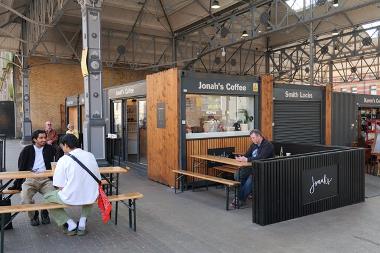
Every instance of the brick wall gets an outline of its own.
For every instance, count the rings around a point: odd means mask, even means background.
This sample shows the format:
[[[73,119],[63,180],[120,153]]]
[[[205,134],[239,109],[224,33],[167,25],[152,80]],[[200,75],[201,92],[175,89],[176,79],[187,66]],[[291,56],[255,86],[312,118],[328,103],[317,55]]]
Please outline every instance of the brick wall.
[[[82,93],[84,89],[83,84],[83,80],[79,63],[72,62],[68,62],[56,64],[52,64],[48,60],[41,58],[34,57],[29,60],[30,70],[30,95],[31,117],[33,130],[44,127],[44,122],[48,120],[52,121],[53,127],[59,131],[62,131],[61,126],[61,119],[65,115],[61,115],[60,108],[64,103],[66,97]],[[121,69],[116,69],[104,68],[103,75],[103,88],[123,84],[134,81],[145,79],[147,72],[139,71],[133,71]]]

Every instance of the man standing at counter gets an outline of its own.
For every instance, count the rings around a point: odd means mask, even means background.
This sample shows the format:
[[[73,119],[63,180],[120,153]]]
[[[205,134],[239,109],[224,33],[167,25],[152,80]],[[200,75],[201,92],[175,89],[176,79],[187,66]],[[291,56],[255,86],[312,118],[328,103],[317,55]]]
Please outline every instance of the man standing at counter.
[[[253,143],[251,144],[246,153],[242,156],[236,156],[236,160],[244,162],[249,162],[262,159],[270,158],[274,157],[274,149],[273,145],[269,141],[265,139],[260,131],[256,129],[250,130],[250,137]],[[252,169],[250,168],[242,168],[237,171],[234,176],[235,180],[240,181],[240,191],[237,199],[236,199],[230,204],[235,207],[244,205],[247,198],[252,191],[253,182]]]

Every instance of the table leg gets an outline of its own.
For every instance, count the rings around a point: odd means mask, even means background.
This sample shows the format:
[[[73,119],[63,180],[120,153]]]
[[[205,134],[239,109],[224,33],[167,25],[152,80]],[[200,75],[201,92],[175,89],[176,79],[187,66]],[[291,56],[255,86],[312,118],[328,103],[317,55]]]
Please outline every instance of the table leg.
[[[133,224],[134,223],[133,227],[135,232],[136,232],[136,201],[134,198],[132,202],[133,204],[133,222],[134,220]]]
[[[129,227],[132,228],[132,200],[128,200],[129,217]]]
[[[228,186],[226,186],[226,196],[227,194],[226,199],[226,209],[228,212],[229,208],[229,197],[230,187]]]
[[[4,225],[5,214],[3,214],[5,213],[1,214],[1,247],[0,245],[1,249],[0,247],[1,253],[5,252],[4,251],[4,228],[5,230]]]
[[[119,193],[119,175],[117,172],[116,177],[116,195],[120,194]],[[118,207],[119,201],[116,201],[115,206],[116,204],[115,215],[115,225],[117,225],[118,215]]]

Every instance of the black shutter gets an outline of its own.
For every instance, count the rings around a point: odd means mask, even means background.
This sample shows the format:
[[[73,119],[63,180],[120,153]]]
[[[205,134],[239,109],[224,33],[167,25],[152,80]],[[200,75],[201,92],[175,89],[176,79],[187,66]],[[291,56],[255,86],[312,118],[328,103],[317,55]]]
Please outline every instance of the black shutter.
[[[274,101],[274,140],[278,142],[304,143],[317,144],[321,143],[321,101]]]

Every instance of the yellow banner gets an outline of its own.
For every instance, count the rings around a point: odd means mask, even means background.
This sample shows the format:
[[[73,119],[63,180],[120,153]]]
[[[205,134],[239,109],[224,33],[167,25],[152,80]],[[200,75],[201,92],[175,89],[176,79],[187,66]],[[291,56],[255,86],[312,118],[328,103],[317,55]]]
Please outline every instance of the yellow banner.
[[[83,77],[89,76],[88,75],[87,60],[88,48],[83,48],[82,52],[81,63],[81,68]]]

